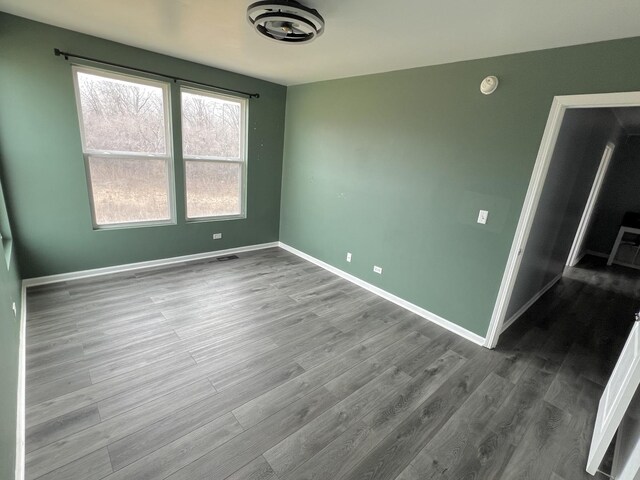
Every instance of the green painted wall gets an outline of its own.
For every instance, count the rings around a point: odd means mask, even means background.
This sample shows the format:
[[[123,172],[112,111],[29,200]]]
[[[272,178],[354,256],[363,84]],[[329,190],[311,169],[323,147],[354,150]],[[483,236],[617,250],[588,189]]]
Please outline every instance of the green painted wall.
[[[0,13],[0,150],[5,160],[7,200],[15,217],[14,233],[20,240],[19,262],[25,278],[196,253],[278,240],[283,137],[286,87],[130,47],[97,38]],[[186,223],[179,213],[184,211],[183,171],[181,158],[175,158],[178,225],[95,231],[92,227],[70,64],[52,54],[54,48],[111,61],[246,91],[259,92],[262,97],[249,103],[248,190],[248,219],[222,222]],[[179,111],[177,85],[172,85],[173,109]],[[173,124],[174,142],[180,144],[179,121]],[[215,232],[223,232],[223,239],[214,243],[210,235]]]
[[[9,266],[5,260],[6,251],[2,241],[0,244],[0,479],[10,479],[14,477],[16,445],[17,391],[19,332],[19,324],[21,301],[20,277],[15,256],[15,242],[11,250]],[[9,223],[3,200],[2,191],[0,187],[0,231],[5,239],[10,237]],[[13,301],[16,305],[16,315],[12,309]],[[0,155],[0,167],[4,159]]]
[[[0,259],[0,363],[2,367],[0,371],[0,429],[0,478],[5,479],[13,478],[14,467],[15,469],[17,394],[18,360],[20,300],[20,284],[14,258],[8,271],[4,259]],[[12,302],[16,302],[17,316],[12,312]]]
[[[640,38],[513,55],[297,86],[288,88],[280,240],[479,334],[485,336],[546,121],[554,95],[640,90]],[[479,93],[480,80],[491,74],[499,76],[501,86],[492,96]],[[475,223],[479,208],[491,211],[486,227]],[[383,266],[383,276],[372,273],[373,264]],[[353,252],[353,263],[345,263],[346,251]]]

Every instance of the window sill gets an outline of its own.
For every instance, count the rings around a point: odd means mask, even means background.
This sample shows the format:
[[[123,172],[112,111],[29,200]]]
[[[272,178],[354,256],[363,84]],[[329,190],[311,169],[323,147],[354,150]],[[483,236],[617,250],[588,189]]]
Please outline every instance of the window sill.
[[[178,223],[173,219],[165,221],[139,222],[124,223],[105,225],[94,225],[93,230],[96,231],[102,231],[117,230],[139,228],[149,227],[168,226],[176,225]]]
[[[221,221],[242,220],[247,218],[246,214],[241,214],[239,215],[234,215],[220,216],[210,217],[186,218],[186,223],[190,224],[191,223],[200,223]]]

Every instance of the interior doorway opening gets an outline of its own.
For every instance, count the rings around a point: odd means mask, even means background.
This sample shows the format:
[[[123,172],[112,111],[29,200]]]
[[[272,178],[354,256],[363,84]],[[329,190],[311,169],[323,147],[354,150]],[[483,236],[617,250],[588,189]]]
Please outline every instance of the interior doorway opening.
[[[640,305],[637,293],[640,289],[640,176],[640,93],[628,93],[556,98],[551,110],[494,311],[486,345],[493,349],[502,333],[514,324],[500,345],[509,350],[514,338],[536,337],[543,347],[522,354],[539,355],[549,363],[548,369],[556,375],[545,396],[545,400],[558,407],[582,397],[585,407],[585,430],[589,430],[595,423],[586,471],[592,475],[602,470],[619,478],[637,478],[640,467],[639,415],[640,407],[640,331],[634,317]],[[612,443],[616,430],[618,441]]]
[[[618,145],[631,135],[622,127],[624,115],[616,115],[617,111],[640,112],[640,92],[617,93],[555,97],[552,105],[508,260],[484,345],[492,349],[497,345],[500,334],[514,322],[541,296],[558,281],[566,264],[577,259],[587,251],[585,244],[611,160]],[[575,138],[575,134],[580,138],[579,142],[567,142],[565,138]],[[637,114],[639,132],[640,130],[640,113]],[[549,244],[556,250],[549,251]]]

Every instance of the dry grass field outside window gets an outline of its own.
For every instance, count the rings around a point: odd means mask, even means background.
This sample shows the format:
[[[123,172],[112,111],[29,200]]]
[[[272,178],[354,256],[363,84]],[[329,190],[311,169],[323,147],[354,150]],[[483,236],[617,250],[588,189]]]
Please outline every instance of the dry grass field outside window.
[[[89,157],[89,164],[93,197],[95,223],[99,225],[149,221],[158,221],[169,220],[171,216],[169,207],[167,162],[163,160],[151,159],[130,159],[95,157]]]

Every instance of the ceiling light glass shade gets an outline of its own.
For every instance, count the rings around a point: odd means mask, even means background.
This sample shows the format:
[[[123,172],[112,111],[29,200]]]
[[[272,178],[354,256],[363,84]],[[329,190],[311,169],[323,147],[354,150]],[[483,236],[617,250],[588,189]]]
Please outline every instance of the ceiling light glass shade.
[[[281,0],[279,1],[261,1],[251,4],[247,10],[247,17],[249,22],[256,30],[260,34],[272,40],[287,43],[307,43],[313,40],[324,32],[324,19],[316,10],[306,7],[293,0]]]

